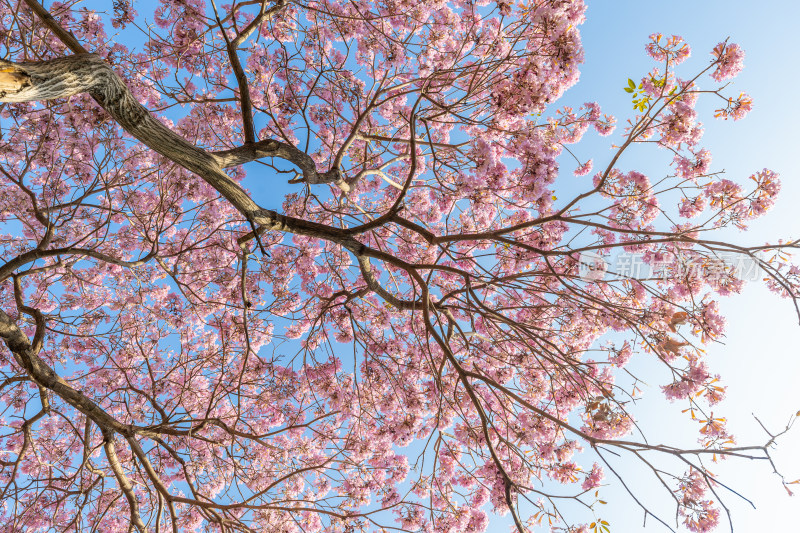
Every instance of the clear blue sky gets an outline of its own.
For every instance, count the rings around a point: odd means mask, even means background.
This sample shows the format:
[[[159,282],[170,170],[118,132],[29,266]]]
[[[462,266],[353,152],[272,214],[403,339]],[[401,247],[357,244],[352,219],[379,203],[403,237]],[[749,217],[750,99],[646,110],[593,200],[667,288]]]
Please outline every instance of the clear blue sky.
[[[745,71],[734,80],[733,96],[743,90],[755,99],[753,112],[737,123],[714,120],[712,114],[699,117],[707,130],[702,144],[714,154],[712,170],[725,170],[728,178],[740,180],[767,166],[781,174],[783,189],[774,211],[752,224],[750,232],[729,231],[724,236],[729,240],[753,244],[800,236],[800,167],[796,155],[800,149],[800,109],[795,100],[800,78],[800,61],[790,45],[796,40],[800,21],[800,3],[791,1],[754,2],[711,0],[675,0],[668,2],[597,0],[588,2],[587,21],[581,28],[586,55],[580,82],[558,103],[577,104],[593,99],[622,123],[631,115],[630,96],[621,90],[627,78],[641,78],[653,65],[643,52],[649,33],[681,34],[692,47],[692,57],[681,67],[687,75],[707,62],[712,47],[727,37],[746,49]],[[725,344],[709,348],[709,363],[729,387],[728,397],[714,412],[727,417],[739,444],[762,444],[767,438],[753,418],[753,413],[772,430],[779,430],[800,407],[800,325],[789,301],[778,298],[757,283],[750,284],[740,296],[724,299],[721,304],[729,320]],[[730,493],[726,501],[732,510],[735,532],[800,531],[800,495],[789,497],[767,463],[729,460],[708,468],[756,504],[756,510]],[[692,427],[680,413],[683,404],[666,405],[656,386],[664,383],[651,382],[649,398],[636,408],[637,419],[653,443],[693,442]],[[626,533],[667,531],[650,518],[647,527],[642,526],[643,513],[616,487],[604,489],[609,503],[602,516],[612,524],[612,531]],[[793,432],[781,439],[773,454],[777,465],[789,480],[800,478],[800,423]],[[654,179],[667,173],[667,155],[645,149],[623,160],[625,168],[646,168]],[[588,138],[575,148],[581,159],[594,158],[596,168],[604,167],[610,158],[609,139]],[[669,496],[642,486],[638,495],[658,508]],[[674,524],[674,510],[662,506],[667,518]],[[643,471],[629,467],[628,474],[637,478]],[[572,167],[564,163],[565,178]]]

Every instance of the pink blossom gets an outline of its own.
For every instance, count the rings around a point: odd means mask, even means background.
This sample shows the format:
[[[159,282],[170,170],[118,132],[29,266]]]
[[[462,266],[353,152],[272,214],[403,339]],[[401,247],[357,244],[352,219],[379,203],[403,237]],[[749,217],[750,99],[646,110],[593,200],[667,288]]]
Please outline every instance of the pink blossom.
[[[717,110],[714,117],[721,117],[726,120],[733,117],[734,121],[744,118],[752,109],[752,100],[746,93],[742,93],[736,98],[729,98],[727,107]]]
[[[692,469],[688,475],[682,479],[677,492],[682,498],[680,503],[679,512],[684,519],[684,523],[689,530],[696,533],[706,533],[712,531],[718,525],[720,514],[713,501],[703,499],[708,487],[706,480],[697,470]]]
[[[594,124],[596,131],[602,136],[607,136],[614,132],[615,127],[616,119],[609,115],[604,115],[604,118],[601,120],[597,120]]]
[[[581,165],[572,172],[576,176],[582,176],[586,175],[591,172],[593,164],[592,160],[590,159],[585,163]]]
[[[711,54],[715,59],[716,69],[711,73],[711,77],[717,81],[722,81],[736,76],[743,69],[744,52],[737,44],[721,42],[713,49]]]
[[[693,159],[679,155],[676,155],[673,161],[675,163],[678,175],[686,179],[692,179],[707,173],[709,169],[711,161],[711,155],[709,151],[704,148],[695,153]]]
[[[697,216],[703,212],[707,204],[706,197],[702,196],[698,196],[694,198],[683,198],[680,203],[679,212],[680,216],[687,218],[692,218]]]
[[[650,36],[651,42],[646,45],[645,49],[649,56],[657,61],[663,61],[668,59],[675,65],[679,64],[689,57],[690,53],[690,49],[680,36],[673,35],[662,42],[662,34],[655,33]]]
[[[584,480],[582,484],[582,490],[590,490],[599,487],[601,482],[604,477],[604,472],[602,468],[598,463],[594,463],[591,470]]]

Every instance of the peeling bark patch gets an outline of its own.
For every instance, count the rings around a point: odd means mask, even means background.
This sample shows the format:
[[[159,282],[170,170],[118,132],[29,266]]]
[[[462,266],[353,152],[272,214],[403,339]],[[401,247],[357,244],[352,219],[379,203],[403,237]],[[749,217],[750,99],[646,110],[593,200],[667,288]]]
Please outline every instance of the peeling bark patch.
[[[25,72],[15,68],[6,67],[1,69],[0,70],[0,97],[6,96],[6,94],[19,92],[21,90],[30,85],[30,76]]]

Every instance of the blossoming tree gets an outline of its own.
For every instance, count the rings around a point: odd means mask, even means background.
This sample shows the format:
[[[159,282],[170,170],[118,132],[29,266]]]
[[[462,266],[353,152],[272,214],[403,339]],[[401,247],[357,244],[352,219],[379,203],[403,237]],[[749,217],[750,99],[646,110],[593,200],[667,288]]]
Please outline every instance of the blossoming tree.
[[[491,516],[507,514],[520,532],[543,525],[567,532],[608,531],[597,505],[603,478],[616,478],[609,455],[646,462],[691,531],[709,531],[723,518],[722,484],[704,468],[704,457],[744,456],[769,458],[767,446],[738,447],[711,408],[725,392],[699,347],[720,337],[725,326],[714,297],[739,291],[743,280],[719,257],[732,253],[756,263],[775,292],[795,298],[799,271],[781,255],[796,242],[746,248],[714,238],[715,229],[746,224],[769,209],[779,188],[778,176],[766,169],[739,183],[713,172],[694,104],[702,97],[719,101],[718,118],[740,119],[752,106],[747,95],[729,97],[723,85],[742,68],[743,50],[726,40],[713,49],[702,72],[678,72],[690,49],[680,38],[654,35],[646,48],[654,68],[626,86],[635,107],[608,160],[560,169],[558,156],[591,129],[608,136],[616,123],[595,104],[560,109],[555,102],[578,78],[582,0],[489,1],[319,0],[154,0],[150,3],[2,0],[0,50],[2,264],[0,268],[0,405],[0,519],[5,531],[408,531],[485,531]],[[701,444],[694,449],[652,444],[636,428],[632,404],[637,382],[619,379],[630,357],[649,358],[665,369],[660,384],[667,399],[680,402],[697,424]],[[655,180],[620,164],[620,155],[644,145],[674,153],[674,164]],[[605,257],[618,251],[637,255],[655,274],[645,278],[604,269]],[[277,180],[288,180],[291,190],[278,211],[258,204]],[[655,466],[659,454],[684,465],[674,473]],[[582,502],[584,514],[562,512],[566,500]]]

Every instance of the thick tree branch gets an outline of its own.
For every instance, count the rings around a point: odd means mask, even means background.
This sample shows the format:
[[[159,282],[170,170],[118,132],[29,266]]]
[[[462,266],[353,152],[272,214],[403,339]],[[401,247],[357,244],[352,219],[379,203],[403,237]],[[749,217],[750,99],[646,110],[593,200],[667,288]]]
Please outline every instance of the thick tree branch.
[[[139,507],[133,487],[130,481],[126,475],[119,461],[116,451],[113,432],[108,431],[104,431],[104,447],[109,464],[116,478],[121,490],[125,496],[128,502],[130,510],[131,523],[135,526],[140,533],[147,533],[147,529],[140,515]]]
[[[288,143],[275,140],[269,139],[259,141],[249,145],[245,145],[227,150],[211,152],[222,169],[243,164],[267,157],[277,157],[291,162],[301,169],[303,176],[303,181],[310,184],[334,183],[341,188],[347,186],[339,170],[334,168],[321,174],[317,169],[316,165],[311,156]]]
[[[226,47],[231,67],[239,89],[239,93],[240,113],[242,117],[243,133],[245,144],[251,144],[255,142],[255,137],[252,102],[248,81],[238,56],[237,45],[231,42],[217,12],[217,8],[214,0],[212,0],[212,5],[216,18],[218,26],[226,43]],[[263,4],[262,6],[262,15],[263,13]]]

